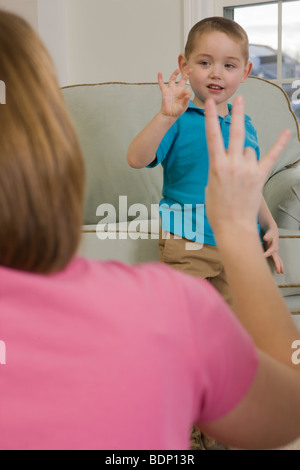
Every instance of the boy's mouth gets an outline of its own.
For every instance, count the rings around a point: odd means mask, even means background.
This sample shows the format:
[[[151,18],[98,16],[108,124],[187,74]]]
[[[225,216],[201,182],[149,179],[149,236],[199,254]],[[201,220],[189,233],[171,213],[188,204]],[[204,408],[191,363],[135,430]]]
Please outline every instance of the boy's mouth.
[[[209,84],[208,87],[210,90],[219,91],[223,90],[224,88],[216,84]]]

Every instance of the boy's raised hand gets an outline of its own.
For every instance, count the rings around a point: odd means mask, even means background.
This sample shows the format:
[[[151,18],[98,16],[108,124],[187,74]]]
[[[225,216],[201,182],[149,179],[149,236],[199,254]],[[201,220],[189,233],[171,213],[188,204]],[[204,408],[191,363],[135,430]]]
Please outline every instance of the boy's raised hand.
[[[278,252],[279,248],[279,238],[278,229],[279,228],[275,227],[270,229],[263,235],[264,247],[265,250],[264,255],[266,258],[271,257],[273,261],[275,269],[278,274],[284,274],[284,269],[283,262]]]
[[[208,99],[205,106],[206,122],[206,131],[210,162],[209,179],[206,191],[206,205],[208,217],[216,236],[226,233],[231,236],[239,230],[244,228],[257,231],[256,220],[261,201],[263,187],[267,176],[289,140],[290,130],[283,131],[269,152],[258,162],[253,148],[244,148],[245,131],[244,110],[244,99],[239,96],[234,100],[231,127],[229,149],[225,150],[218,120],[216,106],[213,100]]]
[[[180,70],[175,70],[171,76],[168,87],[163,81],[162,74],[158,73],[158,81],[162,94],[162,102],[161,109],[133,140],[129,146],[127,153],[127,160],[130,166],[134,168],[143,168],[155,161],[157,150],[164,136],[180,115],[186,111],[191,93],[185,86],[189,77],[191,70],[184,75],[178,83],[175,83]]]
[[[178,83],[175,82],[180,72],[177,68],[172,74],[170,78],[168,86],[164,83],[161,73],[158,73],[158,82],[160,89],[162,93],[162,99],[161,114],[169,117],[176,118],[180,117],[186,110],[188,106],[189,100],[191,96],[191,91],[185,87],[192,70],[191,69],[184,75],[182,77]]]

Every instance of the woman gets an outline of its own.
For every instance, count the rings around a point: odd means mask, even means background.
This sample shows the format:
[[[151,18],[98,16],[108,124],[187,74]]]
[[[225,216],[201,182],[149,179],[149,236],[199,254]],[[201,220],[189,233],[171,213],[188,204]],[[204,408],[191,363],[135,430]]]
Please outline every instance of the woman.
[[[6,365],[0,365],[0,449],[189,449],[190,428],[196,423],[206,433],[227,444],[244,448],[271,447],[287,443],[299,435],[300,415],[299,393],[300,385],[299,374],[290,367],[290,342],[298,333],[267,269],[256,233],[256,211],[265,171],[278,155],[288,138],[283,134],[262,166],[255,166],[251,158],[242,158],[243,106],[238,102],[234,113],[233,132],[229,154],[225,154],[216,124],[213,103],[207,103],[208,136],[212,161],[208,194],[208,211],[231,283],[237,319],[214,289],[204,281],[186,276],[159,264],[128,266],[115,262],[88,261],[76,256],[80,233],[84,184],[84,165],[79,145],[67,113],[49,56],[40,40],[28,24],[13,14],[0,12],[0,79],[6,83],[6,104],[1,106],[0,163],[0,338],[6,347]],[[276,338],[276,350],[261,332],[271,328]],[[227,231],[240,231],[239,242],[233,246]],[[263,352],[259,351],[240,322],[245,324]],[[248,213],[240,204],[248,190]],[[239,176],[238,182],[230,168],[232,164],[237,165]],[[225,219],[220,215],[225,203],[225,212],[230,209],[231,216]],[[251,260],[245,251],[245,246],[252,247]],[[250,167],[253,185],[248,185]]]

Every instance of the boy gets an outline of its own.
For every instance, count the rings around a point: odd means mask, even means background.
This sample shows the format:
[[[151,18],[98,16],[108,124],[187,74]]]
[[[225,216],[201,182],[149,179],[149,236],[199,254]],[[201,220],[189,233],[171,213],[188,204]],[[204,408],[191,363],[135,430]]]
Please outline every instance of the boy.
[[[191,29],[187,41],[184,54],[180,54],[178,61],[179,69],[171,75],[168,88],[163,82],[162,75],[158,73],[158,81],[162,94],[162,103],[161,110],[133,141],[129,147],[127,157],[128,162],[133,168],[153,167],[161,163],[164,170],[163,198],[160,204],[162,227],[159,243],[160,260],[184,272],[204,278],[211,282],[231,307],[231,297],[224,269],[215,241],[213,233],[205,213],[205,189],[207,185],[209,160],[205,134],[205,120],[204,111],[205,101],[209,98],[213,98],[216,104],[225,147],[228,148],[231,117],[231,106],[228,101],[236,91],[240,83],[244,83],[251,71],[252,64],[249,60],[249,47],[247,33],[234,21],[219,17],[212,17],[200,21]],[[278,253],[279,236],[277,226],[262,196],[258,218],[266,248],[265,256],[272,256],[277,273],[283,273],[283,265]],[[205,436],[194,427],[192,434],[193,448],[219,449],[223,446]],[[250,118],[245,116],[245,147],[253,147],[259,159],[259,150],[256,133]],[[195,98],[190,102],[191,93],[185,87],[188,79]],[[175,83],[180,71],[182,75],[181,81]]]
[[[203,20],[194,25],[189,34],[184,54],[180,54],[178,61],[182,79],[176,84],[179,69],[171,75],[168,88],[163,82],[162,75],[158,73],[158,81],[162,94],[162,106],[160,111],[146,127],[138,134],[129,147],[127,157],[128,162],[133,168],[154,167],[161,162],[164,169],[163,199],[160,204],[162,228],[159,244],[160,260],[188,273],[208,279],[230,305],[231,298],[225,274],[218,252],[212,231],[205,214],[205,188],[207,184],[208,168],[208,155],[205,134],[204,104],[207,98],[213,97],[216,103],[225,146],[228,147],[231,116],[231,107],[228,103],[229,98],[235,93],[240,83],[244,83],[252,70],[252,63],[248,61],[249,52],[248,37],[242,27],[232,20],[220,17],[212,17]],[[279,234],[277,226],[263,198],[258,217],[258,221],[264,234],[263,239],[267,248],[265,256],[272,256],[277,273],[283,273],[283,265],[278,253]],[[249,117],[245,117],[246,134],[245,147],[249,146],[254,148],[259,159],[259,150],[256,132]],[[188,78],[195,97],[190,102],[190,91],[185,88]],[[199,228],[199,212],[202,222]],[[195,244],[187,243],[187,239]]]

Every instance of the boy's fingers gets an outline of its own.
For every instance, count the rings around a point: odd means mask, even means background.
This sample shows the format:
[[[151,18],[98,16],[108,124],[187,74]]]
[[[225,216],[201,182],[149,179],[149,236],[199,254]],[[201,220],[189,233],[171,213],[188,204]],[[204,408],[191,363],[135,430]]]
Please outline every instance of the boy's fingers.
[[[264,255],[266,258],[271,256],[272,254],[273,256],[273,250],[271,247],[267,249],[264,253]]]
[[[169,81],[169,86],[175,84],[177,77],[178,76],[180,72],[179,69],[176,69],[171,75]],[[161,91],[162,90],[166,89],[166,85],[163,80],[162,75],[163,74],[159,72],[158,75],[158,83],[160,87]]]
[[[169,81],[169,85],[174,84],[175,84],[177,78],[180,72],[179,68],[178,70],[177,68],[172,74],[170,77]]]
[[[264,176],[267,177],[267,176],[276,162],[289,141],[291,134],[290,130],[286,129],[281,134],[273,146],[261,160],[259,164]]]
[[[184,93],[184,100],[185,104],[189,105],[188,104],[191,97],[191,92],[189,90],[185,90]]]
[[[230,130],[229,155],[236,156],[240,158],[240,155],[243,153],[245,141],[245,128],[244,105],[244,100],[242,96],[237,96],[234,100],[233,105],[232,116]]]
[[[279,274],[284,274],[284,269],[283,262],[280,257],[280,270]]]
[[[182,76],[179,82],[179,85],[181,85],[185,86],[192,72],[192,69],[190,69],[183,75]]]
[[[284,274],[284,269],[282,261],[280,257],[277,253],[276,253],[272,255],[273,260],[276,272],[278,273],[276,274]]]
[[[214,100],[208,99],[205,104],[206,129],[207,143],[209,154],[209,158],[211,163],[219,159],[223,156],[225,152],[223,140],[221,133],[220,126],[217,114],[216,106]]]
[[[267,241],[272,240],[272,236],[270,232],[269,234],[268,232],[263,236],[263,240],[266,242],[269,242]]]
[[[159,72],[158,75],[158,83],[161,90],[163,90],[165,87],[164,81],[163,80],[162,73]]]

